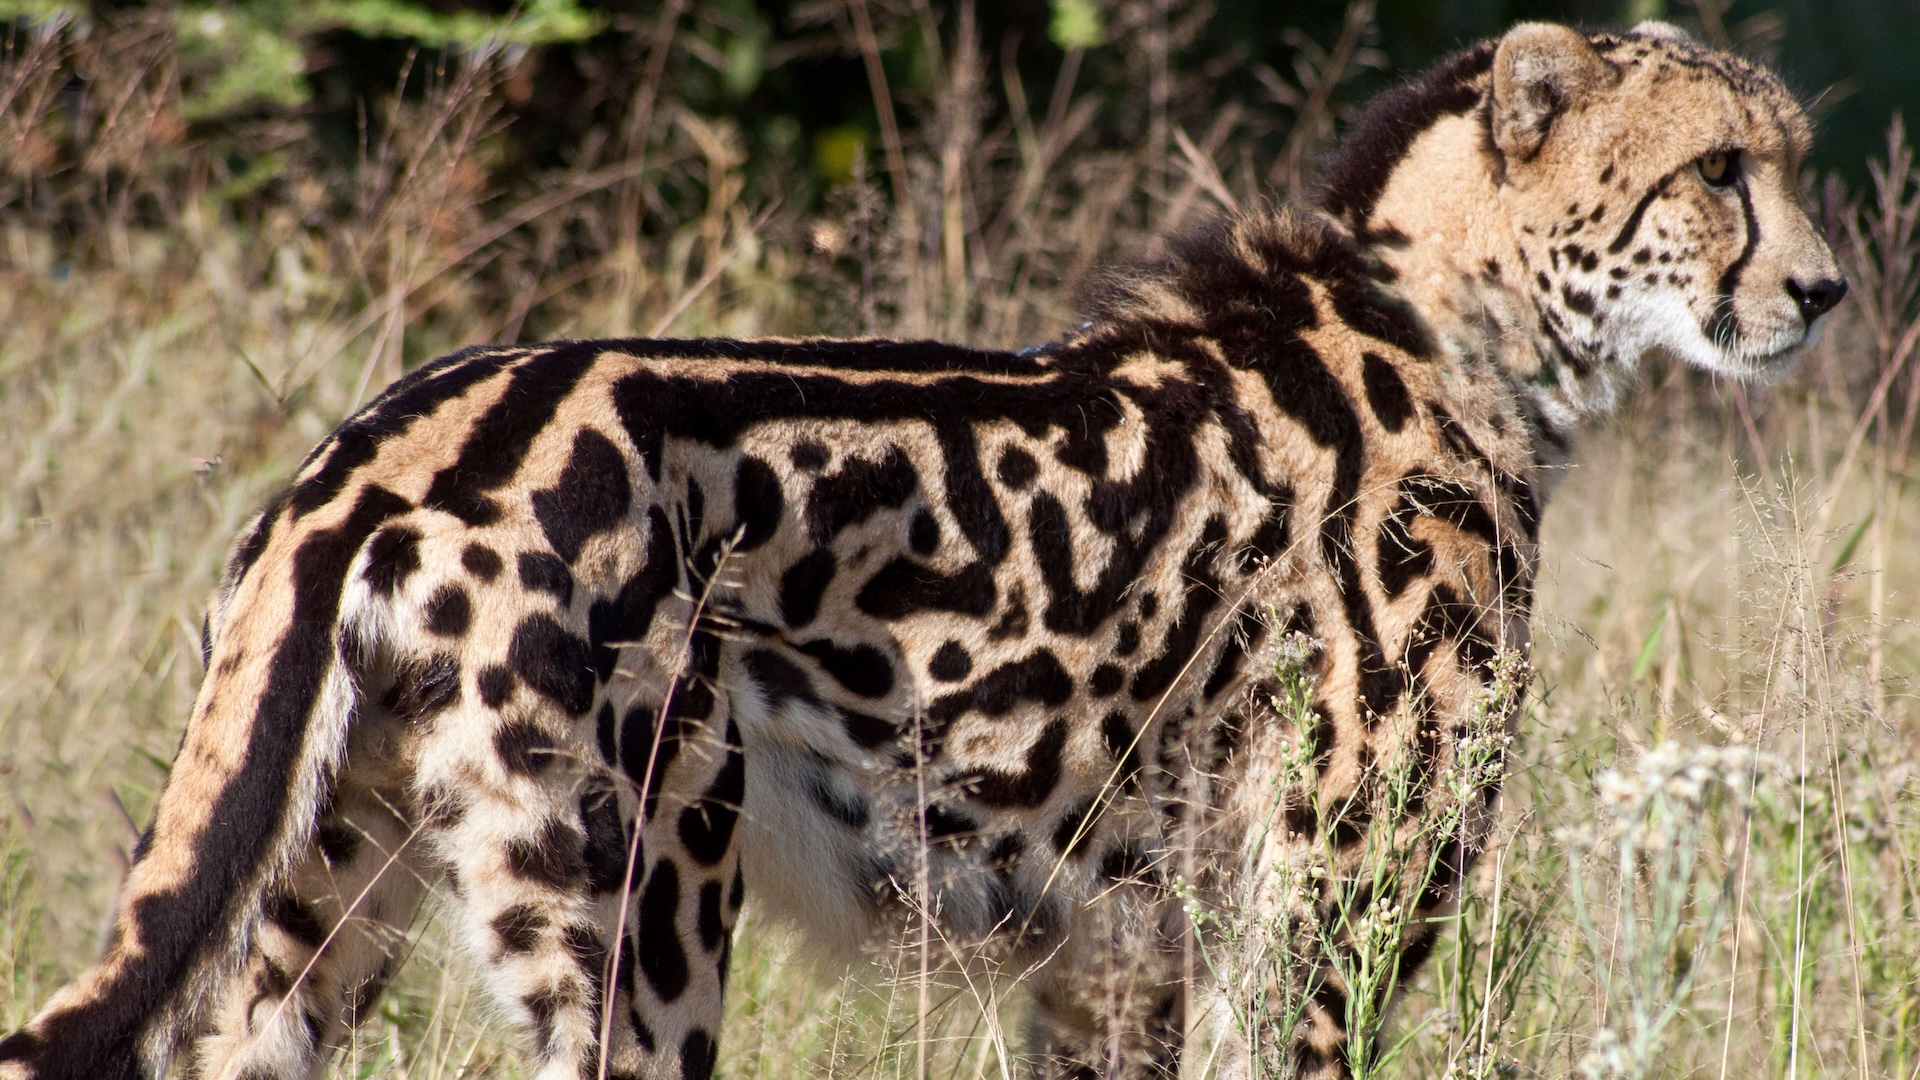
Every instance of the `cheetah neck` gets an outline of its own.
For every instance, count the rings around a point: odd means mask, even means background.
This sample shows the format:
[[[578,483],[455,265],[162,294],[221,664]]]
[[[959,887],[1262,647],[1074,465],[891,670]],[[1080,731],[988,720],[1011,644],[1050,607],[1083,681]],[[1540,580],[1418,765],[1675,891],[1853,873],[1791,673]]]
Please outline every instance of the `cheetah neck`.
[[[1387,268],[1393,287],[1425,315],[1444,349],[1470,368],[1490,364],[1502,374],[1537,429],[1536,452],[1544,465],[1563,463],[1579,419],[1613,408],[1632,369],[1632,358],[1616,357],[1601,345],[1564,338],[1548,324],[1528,283],[1533,274],[1504,204],[1478,116],[1472,112],[1441,117],[1412,143],[1392,171],[1359,232],[1373,257]]]

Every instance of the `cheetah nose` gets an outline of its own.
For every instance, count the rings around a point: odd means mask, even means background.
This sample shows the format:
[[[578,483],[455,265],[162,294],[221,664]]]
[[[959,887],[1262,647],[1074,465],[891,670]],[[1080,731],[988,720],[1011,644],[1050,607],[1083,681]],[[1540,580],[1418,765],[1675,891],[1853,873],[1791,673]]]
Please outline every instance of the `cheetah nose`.
[[[1804,322],[1809,325],[1838,304],[1848,291],[1848,282],[1843,279],[1820,279],[1804,287],[1790,278],[1786,283],[1786,290],[1797,303]]]

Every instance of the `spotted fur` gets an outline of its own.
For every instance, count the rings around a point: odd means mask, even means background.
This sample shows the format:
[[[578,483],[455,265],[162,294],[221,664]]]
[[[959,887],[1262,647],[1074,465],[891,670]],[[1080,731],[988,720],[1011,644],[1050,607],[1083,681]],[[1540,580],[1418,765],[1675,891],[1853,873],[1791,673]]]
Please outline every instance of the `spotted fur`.
[[[1642,354],[1657,351],[1743,377],[1775,370],[1845,288],[1790,189],[1808,131],[1800,110],[1769,73],[1654,24],[1617,36],[1529,23],[1386,95],[1359,123],[1330,169],[1323,207],[1249,216],[1177,241],[1165,261],[1114,274],[1083,328],[1017,355],[917,341],[584,341],[460,352],[409,374],[325,441],[239,541],[209,621],[208,675],[153,825],[140,844],[104,958],[0,1047],[6,1080],[151,1076],[184,1053],[204,1077],[311,1077],[381,993],[425,883],[440,882],[490,991],[523,1026],[541,1077],[705,1077],[713,1070],[732,930],[747,894],[827,947],[856,953],[933,912],[941,940],[1032,973],[1035,1069],[1044,1075],[1165,1075],[1175,1069],[1186,1019],[1179,878],[1211,897],[1268,895],[1257,878],[1328,845],[1338,854],[1314,912],[1390,899],[1335,886],[1369,827],[1367,788],[1392,769],[1410,778],[1409,817],[1436,800],[1503,653],[1524,654],[1541,501],[1577,416],[1606,405]],[[1304,1076],[1347,1072],[1347,988],[1334,956],[1308,957],[1306,1022],[1275,1054]],[[1424,916],[1446,908],[1484,839],[1495,789],[1411,853],[1403,900]],[[1305,730],[1274,711],[1274,640],[1313,641]],[[1433,925],[1416,918],[1400,941],[1402,983],[1432,948]],[[1304,752],[1311,767],[1268,822],[1281,760]]]

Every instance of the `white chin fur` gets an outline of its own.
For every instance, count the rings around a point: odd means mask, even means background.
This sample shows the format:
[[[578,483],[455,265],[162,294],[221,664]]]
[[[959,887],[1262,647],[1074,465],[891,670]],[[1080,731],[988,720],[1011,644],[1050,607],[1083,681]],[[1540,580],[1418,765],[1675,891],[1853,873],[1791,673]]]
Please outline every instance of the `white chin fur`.
[[[1706,338],[1689,308],[1677,295],[1648,298],[1629,318],[1635,322],[1645,349],[1660,349],[1699,369],[1745,381],[1771,382],[1793,367],[1801,350],[1814,343],[1826,317],[1817,321],[1812,333],[1804,332],[1797,326],[1775,332],[1760,340],[1744,336],[1722,348]]]

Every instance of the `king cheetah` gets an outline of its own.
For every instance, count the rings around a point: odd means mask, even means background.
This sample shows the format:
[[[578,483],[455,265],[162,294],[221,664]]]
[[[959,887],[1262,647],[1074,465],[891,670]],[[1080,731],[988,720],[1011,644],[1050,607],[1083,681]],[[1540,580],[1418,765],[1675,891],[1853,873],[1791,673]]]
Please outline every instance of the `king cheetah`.
[[[922,921],[1024,969],[1033,994],[1033,1069],[1057,1076],[1171,1076],[1188,1021],[1189,898],[1277,870],[1315,844],[1335,850],[1321,898],[1444,911],[1485,840],[1497,788],[1469,792],[1458,829],[1433,835],[1393,896],[1337,888],[1376,778],[1396,768],[1415,803],[1434,798],[1505,654],[1525,655],[1540,510],[1580,418],[1609,408],[1648,353],[1745,380],[1780,372],[1846,291],[1833,256],[1794,197],[1810,125],[1774,74],[1659,23],[1611,34],[1523,23],[1374,101],[1330,163],[1318,205],[1246,215],[1175,242],[1164,260],[1113,272],[1080,329],[1021,353],[885,340],[619,340],[469,349],[413,371],[326,439],[238,542],[208,620],[206,676],[154,821],[138,846],[103,958],[0,1046],[5,1080],[156,1077],[176,1062],[205,1078],[313,1077],[382,991],[427,882],[443,890],[488,991],[524,1028],[539,1077],[707,1077],[714,1070],[732,930],[747,896],[828,949],[856,951]],[[1293,1032],[1260,1050],[1300,1076],[1348,1073],[1350,996],[1331,934]],[[1279,637],[1311,642],[1303,726],[1280,722],[1269,677]],[[1393,944],[1403,986],[1433,946],[1433,922],[1414,918]],[[1308,769],[1285,783],[1276,762],[1303,750]]]

